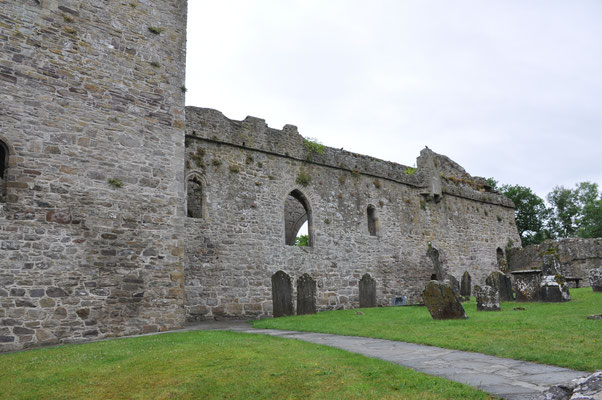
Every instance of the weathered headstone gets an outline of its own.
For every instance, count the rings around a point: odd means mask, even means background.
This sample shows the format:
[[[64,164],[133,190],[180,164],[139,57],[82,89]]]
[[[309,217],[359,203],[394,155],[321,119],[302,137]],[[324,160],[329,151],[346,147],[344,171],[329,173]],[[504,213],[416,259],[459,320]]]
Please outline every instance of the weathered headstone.
[[[360,308],[375,307],[377,306],[376,295],[376,282],[368,273],[364,274],[359,282],[359,292]]]
[[[471,282],[471,276],[468,271],[465,271],[463,275],[462,276],[460,290],[460,295],[466,298],[467,297],[469,298],[471,294],[472,283]]]
[[[541,277],[541,270],[523,270],[517,271],[510,272],[515,276],[516,296],[516,301],[522,302],[537,301],[539,298],[539,292]]]
[[[500,301],[513,301],[514,299],[512,286],[512,282],[511,278],[507,275],[503,273],[498,271],[493,271],[486,279],[486,285],[493,287],[499,294]]]
[[[292,292],[292,285],[290,276],[282,271],[278,271],[272,275],[272,290],[273,312],[273,317],[287,316],[294,315],[294,310]]]
[[[570,299],[569,289],[567,284],[564,279],[561,275],[548,275],[543,277],[540,284],[539,295],[539,300],[545,302],[558,302],[569,301]]]
[[[589,272],[589,279],[591,287],[594,292],[602,292],[602,267],[598,268],[592,269]]]
[[[499,292],[492,287],[487,285],[483,286],[484,287],[475,286],[475,295],[476,299],[477,311],[500,311],[500,301]]]
[[[448,282],[441,282],[432,280],[427,285],[422,295],[424,302],[430,313],[433,319],[466,319],[467,317],[458,297]]]
[[[297,280],[297,315],[312,314],[316,314],[316,281],[312,277],[305,273]]]

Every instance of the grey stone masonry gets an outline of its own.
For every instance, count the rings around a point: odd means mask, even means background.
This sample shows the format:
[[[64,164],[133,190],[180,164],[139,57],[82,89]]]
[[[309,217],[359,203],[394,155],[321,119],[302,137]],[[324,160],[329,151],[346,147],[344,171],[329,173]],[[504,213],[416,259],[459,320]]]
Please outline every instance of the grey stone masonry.
[[[421,293],[431,277],[459,280],[464,271],[469,271],[475,284],[483,284],[487,275],[498,268],[497,249],[519,241],[514,220],[514,208],[510,201],[487,186],[483,179],[471,176],[453,161],[428,149],[422,150],[416,169],[324,146],[318,151],[299,134],[296,127],[287,124],[282,130],[272,129],[260,118],[248,117],[242,121],[230,120],[217,110],[186,107],[186,168],[188,177],[197,177],[202,183],[206,217],[186,219],[186,307],[188,321],[227,317],[262,317],[272,315],[271,276],[278,270],[284,271],[295,280],[306,273],[317,282],[316,305],[318,310],[359,307],[359,280],[367,273],[376,281],[376,301],[378,306],[390,306],[395,298],[406,296],[409,304],[422,303]],[[307,219],[310,246],[291,246],[296,229]]]
[[[467,270],[478,285],[497,267],[500,250],[519,241],[512,202],[491,188],[483,178],[474,177],[449,158],[424,148],[414,168],[324,146],[305,140],[291,124],[278,131],[256,117],[234,122],[215,110],[184,107],[187,1],[162,0],[150,1],[41,0],[37,1],[0,1],[0,351],[179,328],[184,322],[212,318],[254,318],[274,315],[272,276],[279,270],[291,279],[282,305],[286,314],[295,310],[297,280],[304,275],[315,281],[315,311],[359,307],[359,280],[367,273],[374,281],[374,305],[385,306],[402,297],[410,304],[420,303],[423,288],[431,278],[455,282]],[[300,226],[308,224],[307,246],[294,246]]]
[[[4,173],[6,190],[0,205],[0,350],[13,350],[32,346],[177,328],[184,322],[183,249],[182,239],[184,202],[184,97],[181,87],[185,79],[186,0],[126,1],[69,0],[15,1],[0,1],[0,141],[8,150],[8,167]]]
[[[602,264],[602,239],[598,238],[591,239],[577,238],[567,238],[569,239],[548,240],[538,245],[531,245],[521,249],[514,249],[508,253],[509,259],[509,264],[511,271],[538,269],[542,269],[545,275],[554,275],[558,273],[564,276],[573,288],[577,283],[581,286],[589,286],[588,271],[593,268],[600,268]],[[548,265],[558,270],[551,273],[547,273]]]

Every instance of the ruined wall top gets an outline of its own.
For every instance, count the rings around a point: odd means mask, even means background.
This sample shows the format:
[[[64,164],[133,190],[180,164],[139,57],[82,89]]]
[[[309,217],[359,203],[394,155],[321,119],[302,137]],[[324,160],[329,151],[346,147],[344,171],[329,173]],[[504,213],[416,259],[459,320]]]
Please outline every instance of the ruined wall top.
[[[562,264],[580,263],[589,265],[591,260],[592,266],[599,265],[602,260],[602,239],[596,238],[565,238],[556,240],[547,240],[539,244],[530,245],[520,249],[515,249],[509,253],[509,266],[512,271],[535,269],[541,269],[543,262],[545,256],[554,256]]]
[[[417,160],[417,168],[325,146],[321,152],[311,150],[306,139],[299,134],[296,126],[286,124],[282,130],[270,128],[263,119],[249,116],[241,121],[231,120],[218,111],[206,108],[186,107],[186,132],[187,136],[235,146],[347,171],[357,174],[367,175],[379,179],[384,179],[419,188],[427,200],[438,201],[443,194],[451,195],[506,207],[515,207],[510,200],[491,188],[484,178],[471,176],[459,165],[447,157],[436,153],[427,148],[422,150]]]

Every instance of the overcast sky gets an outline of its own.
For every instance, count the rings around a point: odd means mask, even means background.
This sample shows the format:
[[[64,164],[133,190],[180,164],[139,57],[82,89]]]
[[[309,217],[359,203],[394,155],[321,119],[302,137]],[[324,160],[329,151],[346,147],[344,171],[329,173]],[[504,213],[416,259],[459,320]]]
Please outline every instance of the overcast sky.
[[[188,0],[187,105],[213,108],[238,121],[249,115],[265,119],[270,127],[281,129],[286,123],[296,125],[303,136],[315,138],[326,145],[414,166],[416,157],[425,145],[461,164],[472,175],[495,178],[502,183],[526,185],[543,197],[557,185],[572,186],[586,180],[602,184],[602,0],[477,0],[473,1],[383,0],[322,0],[318,1],[270,0]]]

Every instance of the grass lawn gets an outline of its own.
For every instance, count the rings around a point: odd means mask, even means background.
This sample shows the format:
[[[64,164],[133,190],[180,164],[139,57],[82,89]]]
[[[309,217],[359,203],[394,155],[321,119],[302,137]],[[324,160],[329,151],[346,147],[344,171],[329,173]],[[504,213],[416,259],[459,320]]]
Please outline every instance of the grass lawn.
[[[479,352],[502,357],[531,361],[589,371],[602,370],[602,320],[586,320],[587,315],[602,313],[602,293],[593,293],[591,288],[571,289],[572,301],[564,303],[528,303],[502,302],[500,312],[477,312],[475,300],[463,304],[469,319],[437,321],[432,319],[426,307],[393,307],[362,309],[365,315],[357,315],[355,310],[347,310],[323,312],[313,315],[268,319],[254,322],[254,327],[331,333],[379,338],[425,344],[447,348]],[[514,307],[525,307],[525,311],[514,311]]]
[[[87,344],[71,345],[0,355],[0,399],[209,399],[214,398],[247,399],[492,399],[487,394],[466,386],[406,369],[396,365],[327,347],[298,341],[259,335],[213,331],[193,331],[105,341]]]

